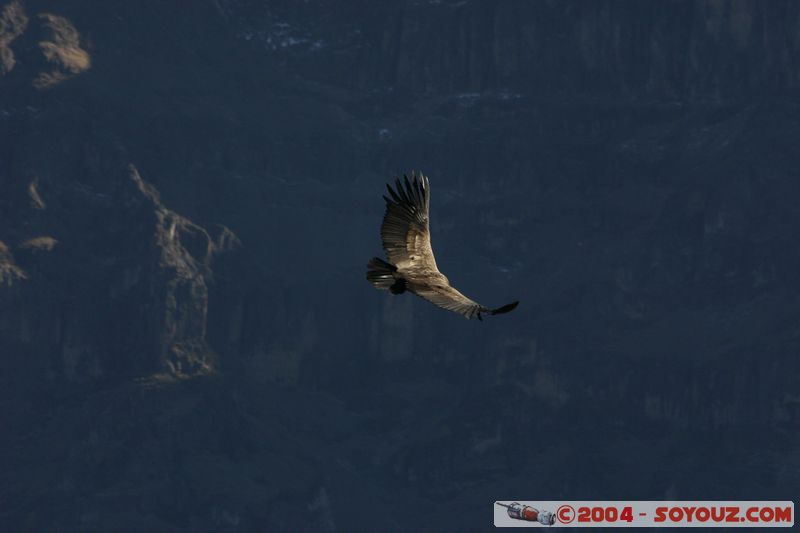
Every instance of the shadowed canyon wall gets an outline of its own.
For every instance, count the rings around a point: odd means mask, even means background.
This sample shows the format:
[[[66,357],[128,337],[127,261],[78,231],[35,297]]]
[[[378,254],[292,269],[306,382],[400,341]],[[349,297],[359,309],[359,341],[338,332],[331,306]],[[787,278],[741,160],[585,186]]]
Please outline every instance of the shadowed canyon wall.
[[[0,3],[0,412],[6,430],[0,440],[0,527],[16,531],[168,530],[173,531],[350,531],[363,520],[381,530],[484,530],[496,498],[788,499],[800,489],[800,415],[798,194],[800,6],[790,2],[266,2],[226,0],[194,2],[15,1]],[[489,306],[521,299],[515,312],[484,323],[468,322],[412,297],[378,293],[363,280],[366,261],[379,253],[384,182],[412,169],[425,171],[432,185],[431,236],[439,267],[462,292]]]

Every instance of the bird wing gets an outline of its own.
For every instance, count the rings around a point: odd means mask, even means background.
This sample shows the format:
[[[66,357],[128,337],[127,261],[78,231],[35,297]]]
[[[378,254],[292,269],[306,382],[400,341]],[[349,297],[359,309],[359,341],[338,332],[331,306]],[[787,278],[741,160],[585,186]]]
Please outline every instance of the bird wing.
[[[412,286],[411,291],[426,300],[441,308],[458,313],[469,319],[473,318],[483,312],[490,311],[489,309],[468,298],[450,285],[429,285],[425,286]]]
[[[381,228],[382,243],[389,262],[393,264],[400,270],[438,272],[430,241],[429,222],[429,211],[430,195],[428,179],[424,176],[412,174],[411,181],[404,175],[404,183],[397,179],[395,189],[386,184],[390,197],[384,196],[386,203],[386,210]]]
[[[429,220],[430,193],[428,180],[425,176],[412,174],[411,181],[405,175],[403,181],[396,180],[395,189],[386,184],[390,197],[384,196],[386,203],[386,211],[381,228],[381,236],[384,249],[388,259],[409,282],[409,290],[439,307],[461,314],[469,319],[476,317],[481,319],[481,313],[498,314],[509,312],[517,306],[518,301],[495,309],[487,308],[468,298],[450,285],[446,277],[439,272],[430,243]]]
[[[477,318],[482,321],[481,313],[486,313],[493,315],[506,313],[511,311],[517,307],[518,301],[494,309],[486,307],[472,300],[450,285],[430,285],[420,286],[414,283],[411,287],[411,291],[426,300],[441,308],[455,312],[462,315],[468,319]]]

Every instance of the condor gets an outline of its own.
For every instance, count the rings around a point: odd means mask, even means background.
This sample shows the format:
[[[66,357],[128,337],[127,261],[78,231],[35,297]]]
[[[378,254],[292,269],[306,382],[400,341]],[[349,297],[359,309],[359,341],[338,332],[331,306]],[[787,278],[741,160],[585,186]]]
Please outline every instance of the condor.
[[[448,278],[439,271],[431,247],[429,225],[430,192],[428,179],[422,175],[413,174],[410,181],[406,175],[402,183],[398,178],[394,189],[387,184],[390,197],[385,196],[386,210],[381,228],[382,243],[388,262],[376,257],[369,261],[366,278],[375,288],[389,290],[393,295],[409,291],[440,307],[460,314],[468,319],[477,318],[482,321],[482,314],[495,315],[510,312],[518,306],[518,301],[494,309],[485,307],[470,299],[450,285]]]

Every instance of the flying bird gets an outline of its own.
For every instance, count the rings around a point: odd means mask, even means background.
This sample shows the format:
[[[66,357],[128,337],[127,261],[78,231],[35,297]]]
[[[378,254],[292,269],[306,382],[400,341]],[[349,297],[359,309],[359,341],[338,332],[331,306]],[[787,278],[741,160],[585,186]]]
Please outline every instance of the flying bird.
[[[442,308],[461,314],[468,319],[477,318],[482,321],[482,313],[494,315],[510,312],[518,306],[518,301],[493,309],[481,305],[467,297],[450,285],[448,278],[439,271],[431,247],[429,223],[430,191],[428,177],[412,173],[411,181],[404,175],[404,183],[397,179],[394,189],[387,183],[389,197],[383,196],[386,202],[386,209],[381,228],[381,239],[388,262],[376,257],[369,260],[366,278],[375,288],[387,290],[396,295],[409,291]]]

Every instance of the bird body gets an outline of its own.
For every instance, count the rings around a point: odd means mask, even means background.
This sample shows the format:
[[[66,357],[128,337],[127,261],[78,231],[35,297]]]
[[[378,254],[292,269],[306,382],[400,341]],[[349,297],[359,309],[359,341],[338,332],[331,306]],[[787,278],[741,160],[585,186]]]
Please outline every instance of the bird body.
[[[495,309],[485,307],[470,299],[450,285],[448,278],[439,271],[431,248],[429,224],[430,191],[428,178],[424,176],[412,174],[411,181],[404,175],[404,181],[396,180],[395,189],[387,184],[389,197],[385,196],[386,210],[381,228],[382,243],[388,262],[376,257],[368,262],[367,279],[375,288],[388,290],[393,294],[400,294],[409,291],[440,307],[461,314],[469,319],[474,318],[482,319],[482,312],[493,315],[509,312],[517,306],[518,301]]]

